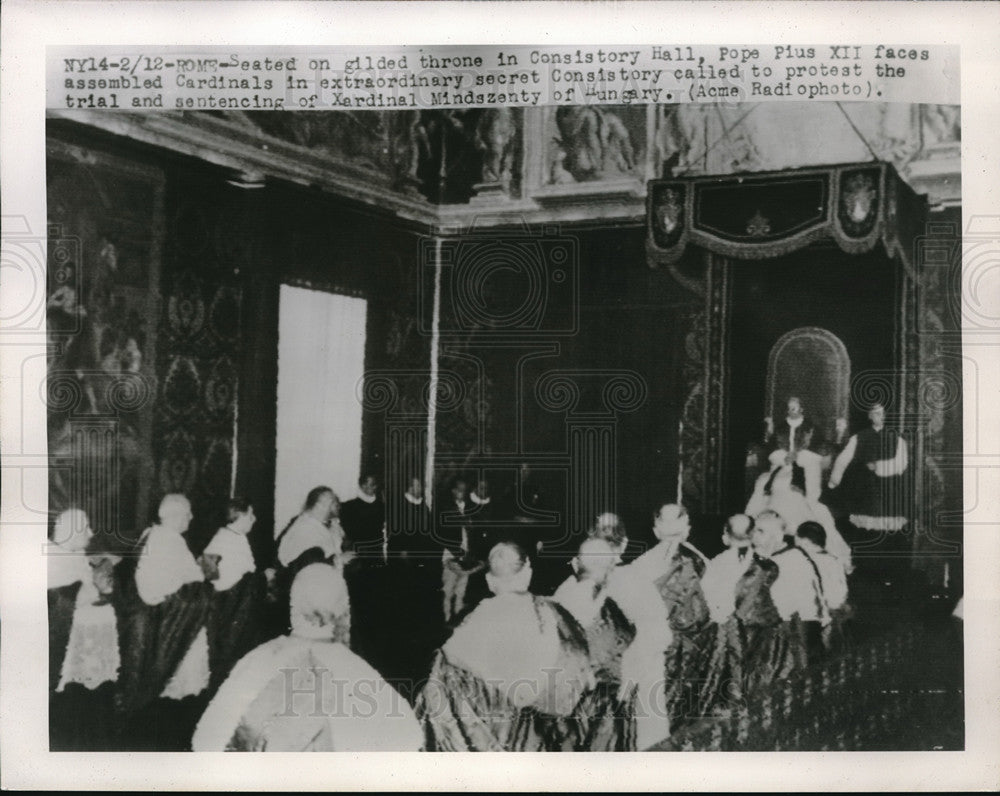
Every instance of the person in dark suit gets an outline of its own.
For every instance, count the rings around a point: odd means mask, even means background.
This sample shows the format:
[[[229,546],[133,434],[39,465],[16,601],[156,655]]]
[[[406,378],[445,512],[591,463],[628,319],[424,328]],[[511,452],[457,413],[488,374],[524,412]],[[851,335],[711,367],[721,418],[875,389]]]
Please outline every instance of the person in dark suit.
[[[467,609],[473,607],[490,594],[485,577],[485,573],[491,549],[501,541],[513,541],[500,523],[503,519],[499,507],[494,501],[489,481],[481,476],[469,497],[470,507],[467,524],[468,550],[467,554],[469,562],[467,568],[470,573],[465,594],[464,607]]]
[[[443,630],[441,565],[443,550],[435,535],[432,515],[424,495],[423,481],[418,477],[412,477],[404,494],[389,497],[387,521],[387,564],[385,582],[379,597],[387,609],[381,633],[386,637],[386,657],[382,671],[389,677],[396,677],[411,686],[426,676],[435,650],[441,641]],[[402,687],[407,697],[416,697],[406,686]]]
[[[356,497],[343,503],[340,514],[340,521],[345,534],[344,548],[355,552],[358,562],[381,560],[383,556],[384,534],[386,515],[385,505],[378,495],[378,483],[375,475],[367,474],[361,476],[358,480],[359,491]]]
[[[358,493],[356,497],[343,503],[340,512],[340,520],[344,533],[344,550],[354,558],[343,568],[350,595],[351,617],[351,650],[373,661],[378,660],[381,653],[385,606],[381,590],[384,577],[386,508],[378,493],[378,481],[373,474],[363,474],[358,480]]]

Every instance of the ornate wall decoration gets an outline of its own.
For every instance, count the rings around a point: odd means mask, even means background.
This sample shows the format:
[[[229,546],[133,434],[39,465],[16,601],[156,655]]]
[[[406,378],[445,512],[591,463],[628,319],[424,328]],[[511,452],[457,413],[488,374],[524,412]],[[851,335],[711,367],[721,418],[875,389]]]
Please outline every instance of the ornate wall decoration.
[[[859,169],[854,171],[844,172],[841,178],[840,196],[837,211],[838,222],[846,235],[853,238],[863,238],[871,232],[878,218],[880,173],[878,169]]]
[[[927,203],[908,189],[888,163],[863,163],[832,167],[720,177],[690,177],[651,181],[647,220],[647,250],[651,264],[672,264],[679,261],[689,243],[725,256],[747,259],[766,259],[788,254],[820,240],[834,240],[844,251],[854,254],[870,251],[880,242],[892,257],[899,257],[912,274],[915,239],[922,234],[920,222]],[[684,197],[684,214],[671,224],[680,232],[665,236],[664,219]]]
[[[474,186],[477,196],[500,193],[511,198],[520,194],[520,165],[522,158],[522,141],[523,113],[520,108],[484,108],[479,115],[475,128],[474,143],[481,156],[482,165],[479,183]]]
[[[702,509],[705,513],[724,513],[726,509],[723,484],[726,455],[726,438],[724,427],[729,396],[729,317],[731,302],[730,263],[724,258],[709,254],[708,287],[706,296],[708,317],[713,319],[708,328],[705,370],[705,427],[703,432],[704,466],[704,490]]]
[[[953,244],[959,238],[950,224],[931,225],[921,248],[919,280],[908,280],[909,332],[905,354],[916,363],[907,396],[910,413],[920,421],[911,434],[917,458],[924,465],[914,473],[917,510],[914,545],[915,561],[929,570],[930,577],[935,580],[943,577],[940,556],[956,558],[952,566],[958,567],[962,527],[961,507],[950,495],[961,494],[961,470],[952,463],[962,452],[962,437],[952,427],[961,429],[962,391],[962,369],[960,319],[954,311],[961,292],[956,291],[951,281],[956,272],[961,275],[960,249]]]
[[[608,106],[584,105],[544,109],[545,117],[543,139],[546,149],[543,185],[559,185],[598,181],[611,181],[624,178],[644,176],[646,152],[646,111],[644,106]]]
[[[238,395],[242,291],[237,273],[248,266],[252,252],[248,246],[231,243],[230,237],[252,239],[241,213],[234,210],[222,196],[200,185],[179,187],[171,215],[163,279],[164,309],[160,324],[159,349],[159,391],[155,414],[154,452],[158,474],[159,497],[170,491],[184,492],[193,502],[195,533],[207,533],[218,520],[231,491],[236,410]]]
[[[50,512],[77,505],[87,510],[94,530],[119,538],[128,537],[145,520],[152,463],[150,435],[156,371],[156,325],[150,320],[158,315],[163,191],[163,175],[157,170],[50,139],[48,150],[48,210],[52,241],[49,247],[47,316],[49,349],[47,398],[49,403]],[[94,435],[95,422],[101,426],[100,435]]]
[[[769,167],[757,146],[749,118],[753,106],[704,104],[657,105],[655,144],[658,165],[669,164],[675,173],[685,174],[742,172],[762,170]]]
[[[335,112],[312,111],[308,112],[260,111],[249,113],[241,111],[207,111],[185,112],[184,116],[197,125],[207,119],[219,119],[237,126],[249,132],[308,151],[334,162],[340,161],[393,178],[404,166],[403,149],[395,145],[396,127],[394,120],[405,112],[339,110]]]
[[[961,107],[956,105],[927,104],[920,106],[920,129],[924,147],[934,147],[955,145],[961,143]]]
[[[691,508],[703,506],[705,493],[705,452],[704,443],[706,427],[705,374],[707,359],[708,320],[707,309],[703,299],[702,305],[691,309],[684,324],[689,331],[685,337],[683,375],[686,391],[686,398],[683,405],[678,454],[681,470],[681,488],[684,504]]]

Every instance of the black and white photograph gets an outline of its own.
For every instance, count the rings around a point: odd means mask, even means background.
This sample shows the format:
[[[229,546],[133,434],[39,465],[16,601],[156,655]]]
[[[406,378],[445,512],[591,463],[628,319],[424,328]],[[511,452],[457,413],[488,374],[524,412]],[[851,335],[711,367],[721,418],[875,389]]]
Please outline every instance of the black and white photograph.
[[[993,662],[968,656],[965,614],[970,531],[986,533],[990,514],[969,522],[970,504],[994,499],[968,456],[996,462],[980,431],[991,371],[967,346],[995,330],[997,216],[963,205],[963,102],[885,101],[809,73],[808,58],[862,62],[860,45],[713,47],[715,66],[686,45],[655,46],[633,45],[374,47],[337,65],[285,46],[216,58],[166,49],[114,57],[163,74],[106,85],[99,56],[50,59],[44,129],[44,230],[25,227],[17,241],[45,256],[34,277],[45,299],[37,314],[2,317],[43,333],[13,389],[43,408],[34,415],[46,446],[38,473],[19,465],[20,518],[44,535],[37,600],[44,586],[46,655],[36,652],[48,753],[363,752],[638,752],[665,771],[686,752],[906,753],[963,753],[973,748],[969,694]],[[902,47],[865,42],[865,67],[889,81],[944,53],[912,38]],[[329,86],[371,77],[396,83],[353,107]],[[975,234],[984,240],[983,265],[970,271],[968,248]],[[284,103],[270,103],[260,75],[284,88]],[[5,272],[12,234],[5,200]],[[53,97],[53,65],[66,96]],[[494,90],[475,95],[472,74]]]

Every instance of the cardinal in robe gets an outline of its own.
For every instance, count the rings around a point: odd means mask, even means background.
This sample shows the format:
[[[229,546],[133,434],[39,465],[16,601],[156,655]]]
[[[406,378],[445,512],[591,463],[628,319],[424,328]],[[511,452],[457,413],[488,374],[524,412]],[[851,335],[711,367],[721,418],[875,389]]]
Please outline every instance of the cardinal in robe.
[[[197,701],[209,684],[209,658],[207,628],[213,590],[183,537],[192,519],[190,502],[181,494],[171,494],[164,497],[159,507],[159,522],[145,531],[138,542],[139,552],[133,578],[123,578],[115,600],[122,660],[119,694],[119,706],[129,715],[136,742],[142,740],[157,749],[171,748],[190,732],[184,727],[203,706]]]
[[[605,539],[589,538],[582,543],[571,563],[575,574],[562,583],[552,598],[571,613],[585,631],[595,686],[584,695],[567,725],[572,730],[566,733],[569,749],[575,751],[633,751],[637,749],[635,708],[636,688],[622,676],[622,655],[636,638],[636,628],[608,592],[608,581],[619,560],[617,554]]]
[[[581,697],[593,684],[585,632],[571,614],[554,601],[532,595],[528,590],[532,572],[526,552],[512,543],[500,543],[490,551],[487,583],[493,595],[478,604],[437,653],[429,679],[417,699],[416,710],[424,728],[426,748],[431,751],[560,751],[567,743],[564,720],[572,714]]]
[[[671,724],[675,727],[702,714],[700,701],[701,683],[715,637],[709,609],[701,584],[707,563],[704,555],[687,541],[690,531],[690,520],[684,507],[674,504],[666,504],[655,514],[653,530],[659,542],[624,568],[637,581],[653,584],[659,594],[662,608],[666,613],[672,634],[672,643],[667,652],[665,665],[666,701]]]
[[[254,557],[247,537],[256,522],[253,506],[243,497],[234,497],[227,504],[227,524],[218,530],[202,554],[203,561],[210,570],[209,579],[214,589],[208,632],[211,677],[210,689],[213,693],[228,675],[236,661],[266,638],[263,614],[270,580],[274,577],[274,569],[257,571]]]
[[[240,660],[201,716],[190,743],[193,751],[327,752],[418,751],[423,743],[419,725],[407,701],[367,663],[335,638],[343,613],[348,610],[347,588],[339,572],[326,563],[313,563],[298,572],[291,588],[290,633],[262,644]]]
[[[338,520],[339,501],[333,490],[326,486],[317,486],[308,492],[303,510],[277,538],[277,572],[276,576],[277,612],[281,632],[288,632],[288,603],[291,584],[299,571],[312,563],[329,563],[342,572],[346,557],[343,550],[344,532]],[[338,629],[339,639],[349,643],[349,621]]]

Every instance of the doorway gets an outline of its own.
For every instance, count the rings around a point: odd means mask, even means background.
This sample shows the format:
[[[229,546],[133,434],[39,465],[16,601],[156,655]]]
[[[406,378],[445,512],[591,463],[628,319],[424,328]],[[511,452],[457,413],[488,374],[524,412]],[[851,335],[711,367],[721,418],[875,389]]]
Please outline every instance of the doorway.
[[[367,300],[323,291],[282,284],[280,290],[278,360],[277,438],[275,489],[275,534],[279,533],[301,510],[307,492],[315,486],[330,486],[342,500],[353,498],[360,467],[362,423],[361,384],[364,374]]]

